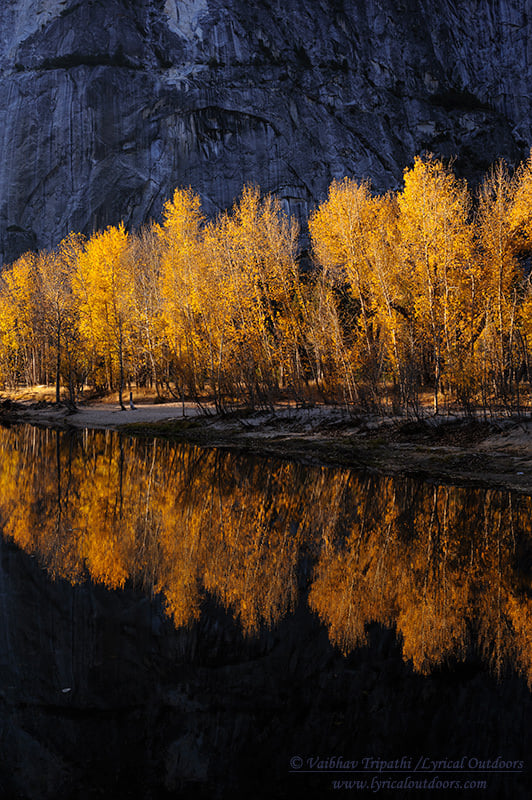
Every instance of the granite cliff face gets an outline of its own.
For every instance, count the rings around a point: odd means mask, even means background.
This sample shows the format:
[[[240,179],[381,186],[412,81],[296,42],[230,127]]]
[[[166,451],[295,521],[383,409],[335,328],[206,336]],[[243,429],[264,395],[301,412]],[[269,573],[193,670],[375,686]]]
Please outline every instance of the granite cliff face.
[[[163,203],[177,185],[190,185],[199,191],[209,215],[231,204],[246,181],[282,196],[291,212],[304,217],[310,205],[322,199],[332,178],[369,176],[378,190],[400,185],[402,170],[425,148],[445,157],[457,153],[457,171],[474,179],[500,154],[513,163],[525,156],[531,143],[532,25],[525,0],[473,0],[467,4],[444,0],[367,0],[355,3],[330,0],[167,0],[14,0],[0,5],[0,260],[10,260],[26,248],[52,246],[72,229],[87,232],[122,219],[131,227],[159,214]]]

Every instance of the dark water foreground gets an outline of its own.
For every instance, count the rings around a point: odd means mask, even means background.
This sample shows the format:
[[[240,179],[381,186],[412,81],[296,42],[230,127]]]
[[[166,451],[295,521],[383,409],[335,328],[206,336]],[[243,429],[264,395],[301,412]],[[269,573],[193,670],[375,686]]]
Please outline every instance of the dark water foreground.
[[[0,587],[0,798],[313,798],[349,796],[531,798],[532,666],[532,498],[491,490],[454,488],[325,468],[312,468],[155,441],[136,441],[110,432],[66,434],[21,427],[0,431],[0,521],[2,525]]]

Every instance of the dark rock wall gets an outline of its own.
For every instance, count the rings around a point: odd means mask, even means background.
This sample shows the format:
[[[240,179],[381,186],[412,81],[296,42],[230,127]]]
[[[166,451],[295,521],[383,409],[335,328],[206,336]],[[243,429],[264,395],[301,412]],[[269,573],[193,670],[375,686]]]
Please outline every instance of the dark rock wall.
[[[207,213],[213,214],[231,204],[246,181],[281,195],[290,211],[304,218],[312,204],[322,199],[332,178],[369,176],[378,190],[400,185],[402,171],[419,151],[429,150],[446,157],[457,154],[457,172],[474,179],[499,155],[514,163],[526,155],[532,142],[530,105],[532,26],[525,0],[473,0],[465,4],[446,0],[266,0],[252,3],[245,0],[18,0],[0,4],[0,260],[10,260],[26,248],[51,246],[71,230],[89,231],[123,219],[131,227],[160,214],[163,203],[177,185],[190,185],[200,192]]]

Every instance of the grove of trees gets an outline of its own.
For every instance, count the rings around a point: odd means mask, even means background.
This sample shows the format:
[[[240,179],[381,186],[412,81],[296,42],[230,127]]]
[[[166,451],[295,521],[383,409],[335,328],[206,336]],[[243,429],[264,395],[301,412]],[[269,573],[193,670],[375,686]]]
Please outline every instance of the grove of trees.
[[[153,223],[136,233],[127,232],[122,224],[86,237],[72,233],[51,252],[26,253],[0,275],[0,385],[10,388],[36,384],[55,384],[57,401],[64,392],[73,404],[83,390],[118,393],[121,405],[125,388],[150,385],[161,396],[213,402],[220,412],[235,405],[266,406],[283,399],[299,402],[314,400],[417,414],[428,402],[436,413],[444,407],[522,410],[531,406],[532,286],[528,260],[532,253],[532,157],[511,174],[502,162],[493,167],[475,194],[442,161],[427,155],[405,171],[403,190],[383,195],[373,194],[368,183],[348,179],[332,182],[327,199],[309,215],[312,266],[302,269],[298,253],[299,230],[274,196],[262,197],[259,188],[246,186],[232,210],[209,222],[202,213],[199,196],[190,189],[177,189],[165,206],[162,224]]]

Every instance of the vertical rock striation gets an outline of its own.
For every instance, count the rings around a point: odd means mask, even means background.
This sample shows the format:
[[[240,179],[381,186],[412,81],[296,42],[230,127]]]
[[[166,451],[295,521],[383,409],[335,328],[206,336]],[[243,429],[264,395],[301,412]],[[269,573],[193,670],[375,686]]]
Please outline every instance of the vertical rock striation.
[[[0,7],[0,260],[11,260],[25,248],[52,246],[72,229],[86,232],[123,219],[131,227],[159,214],[163,203],[177,185],[190,185],[200,192],[207,213],[213,214],[230,205],[247,181],[280,195],[291,212],[304,217],[312,204],[323,198],[331,179],[345,176],[369,177],[379,190],[399,185],[403,169],[419,151],[429,150],[446,157],[456,154],[458,172],[474,179],[499,155],[514,163],[526,155],[531,142],[531,24],[525,0],[474,0],[468,4],[444,0],[373,0],[355,3],[330,0],[175,0],[15,0]]]

